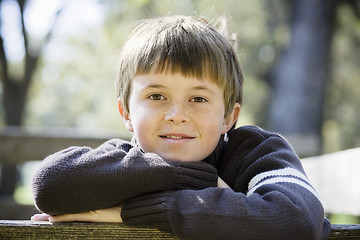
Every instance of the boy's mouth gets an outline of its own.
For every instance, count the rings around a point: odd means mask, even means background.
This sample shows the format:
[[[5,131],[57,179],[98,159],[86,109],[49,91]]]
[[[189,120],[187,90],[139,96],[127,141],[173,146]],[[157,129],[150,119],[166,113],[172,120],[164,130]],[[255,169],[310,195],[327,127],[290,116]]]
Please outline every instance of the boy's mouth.
[[[180,135],[176,134],[172,135],[172,134],[170,135],[160,135],[161,138],[174,139],[174,140],[187,139],[192,139],[195,138],[190,136],[184,135]]]

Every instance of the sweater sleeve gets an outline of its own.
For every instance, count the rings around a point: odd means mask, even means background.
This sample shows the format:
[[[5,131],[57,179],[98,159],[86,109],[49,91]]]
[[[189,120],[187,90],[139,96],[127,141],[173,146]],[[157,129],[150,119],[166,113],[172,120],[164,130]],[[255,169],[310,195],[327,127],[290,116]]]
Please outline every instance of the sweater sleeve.
[[[145,195],[126,201],[122,209],[122,217],[125,223],[133,225],[147,225],[165,230],[187,239],[326,239],[330,231],[330,223],[324,216],[324,211],[318,195],[309,182],[296,155],[284,139],[276,135],[251,134],[253,137],[245,137],[246,133],[242,132],[240,141],[232,140],[227,149],[231,156],[225,154],[226,167],[220,167],[220,175],[233,189],[210,188],[199,190],[183,190],[150,194]],[[232,143],[237,146],[231,151]]]
[[[156,154],[144,153],[138,148],[123,140],[113,139],[94,149],[87,147],[71,147],[47,157],[34,175],[32,184],[35,203],[38,209],[51,215],[82,212],[110,207],[121,203],[125,200],[145,193],[169,190],[192,189],[201,189],[216,186],[217,182],[217,170],[212,166],[204,162],[195,163],[191,162],[169,162],[164,160]]]
[[[236,192],[230,189],[211,188],[202,190],[183,190],[150,194],[144,195],[125,202],[122,209],[122,218],[126,224],[148,226],[171,232],[185,239],[300,239],[327,239],[330,229],[330,224],[319,211],[321,204],[314,199],[311,193],[306,192],[298,186],[291,186],[293,194],[289,194],[289,188],[286,183],[276,186],[264,188],[261,194],[254,194],[248,197],[244,194]],[[307,206],[306,202],[313,202],[312,206]],[[296,194],[302,196],[293,196]]]

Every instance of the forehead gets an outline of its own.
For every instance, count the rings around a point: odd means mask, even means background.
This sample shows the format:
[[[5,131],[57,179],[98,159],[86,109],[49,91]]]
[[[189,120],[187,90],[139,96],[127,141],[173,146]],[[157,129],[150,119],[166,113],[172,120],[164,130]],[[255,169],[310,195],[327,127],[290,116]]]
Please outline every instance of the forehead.
[[[211,94],[222,96],[223,94],[223,89],[215,83],[209,78],[204,77],[200,79],[195,77],[187,76],[179,73],[175,74],[163,73],[150,73],[148,74],[138,75],[133,78],[132,82],[132,86],[133,90],[146,90],[150,89],[163,90],[171,89],[177,91],[184,91],[188,90],[197,91],[205,91]]]

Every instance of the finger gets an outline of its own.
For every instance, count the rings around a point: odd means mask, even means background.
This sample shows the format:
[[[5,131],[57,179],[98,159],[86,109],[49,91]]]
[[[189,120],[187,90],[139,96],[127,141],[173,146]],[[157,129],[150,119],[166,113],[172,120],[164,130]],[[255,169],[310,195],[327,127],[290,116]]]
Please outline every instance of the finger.
[[[36,214],[31,217],[31,221],[49,221],[49,219],[50,215],[43,213],[41,214]]]
[[[51,216],[49,217],[49,221],[54,223],[59,222],[70,222],[78,220],[79,222],[79,219],[76,219],[76,216],[73,216],[77,214],[65,214],[63,215]]]

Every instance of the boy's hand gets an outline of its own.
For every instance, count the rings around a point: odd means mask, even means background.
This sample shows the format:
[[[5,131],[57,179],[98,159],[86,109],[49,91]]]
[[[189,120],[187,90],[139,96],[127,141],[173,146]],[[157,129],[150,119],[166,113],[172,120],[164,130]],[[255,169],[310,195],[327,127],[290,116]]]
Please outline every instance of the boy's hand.
[[[50,215],[43,213],[39,214],[36,214],[31,217],[31,221],[49,221]]]
[[[52,216],[45,214],[36,214],[30,219],[33,221],[49,221],[54,223],[59,222],[72,222],[76,221],[81,222],[118,222],[118,223],[122,222],[121,215],[121,209],[120,205],[115,207],[86,212],[71,214],[66,214],[62,215]]]
[[[219,176],[218,179],[218,187],[221,188],[230,188]]]

